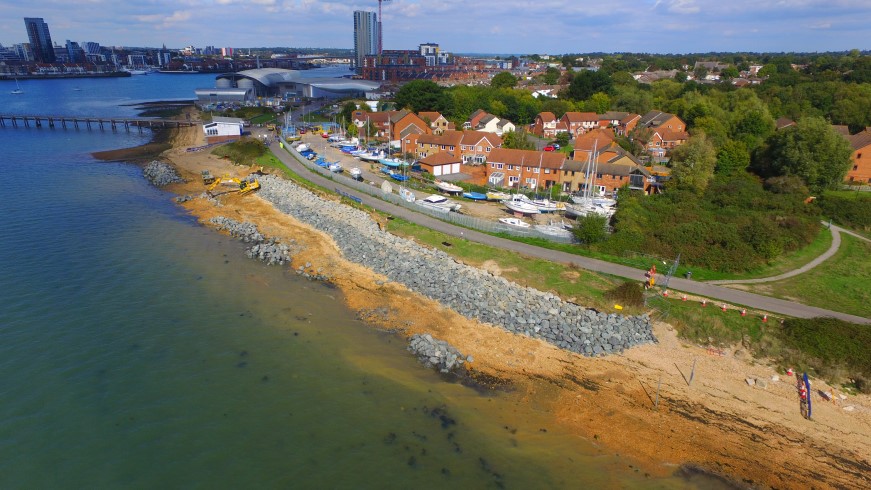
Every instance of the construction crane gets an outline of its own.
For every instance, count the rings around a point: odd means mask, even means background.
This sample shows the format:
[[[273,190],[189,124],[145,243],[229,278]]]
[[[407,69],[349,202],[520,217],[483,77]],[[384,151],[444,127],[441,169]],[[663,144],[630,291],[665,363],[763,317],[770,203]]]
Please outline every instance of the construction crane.
[[[378,14],[378,39],[377,52],[379,57],[379,61],[382,54],[383,47],[382,40],[382,29],[383,31],[382,22],[382,3],[388,3],[393,0],[378,0],[379,7]]]

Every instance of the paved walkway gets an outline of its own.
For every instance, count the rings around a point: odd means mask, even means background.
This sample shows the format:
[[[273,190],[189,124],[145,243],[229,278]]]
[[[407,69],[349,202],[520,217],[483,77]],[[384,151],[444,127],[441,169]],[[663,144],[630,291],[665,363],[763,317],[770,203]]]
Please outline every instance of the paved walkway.
[[[750,279],[723,280],[707,281],[708,284],[722,285],[735,284],[755,284],[760,283],[773,282],[796,276],[811,270],[831,257],[838,251],[841,243],[841,238],[840,233],[845,233],[867,242],[871,243],[871,240],[849,230],[844,229],[835,225],[830,225],[829,227],[832,233],[832,244],[828,250],[805,265],[797,269],[779,275],[764,278]]]
[[[644,282],[644,271],[630,267],[505,239],[450,224],[361,193],[347,187],[347,191],[360,198],[365,205],[451,236],[505,249],[531,257],[539,258],[568,265],[574,265],[588,270]],[[871,319],[856,316],[806,305],[798,303],[685,279],[671,277],[669,285],[669,289],[681,291],[751,308],[794,317],[808,318],[821,316],[837,318],[856,323],[871,324]],[[287,152],[275,147],[275,155],[293,171],[318,185],[331,189],[342,185],[336,181],[328,179],[310,170]],[[660,275],[656,283],[661,284],[664,278]]]
[[[772,276],[763,278],[749,279],[723,280],[705,281],[709,284],[721,285],[738,284],[755,284],[760,283],[773,282],[792,277],[808,271],[814,268],[834,255],[839,249],[841,242],[840,232],[845,230],[835,225],[831,225],[830,228],[832,235],[832,243],[828,250],[800,268],[789,271],[776,276]]]

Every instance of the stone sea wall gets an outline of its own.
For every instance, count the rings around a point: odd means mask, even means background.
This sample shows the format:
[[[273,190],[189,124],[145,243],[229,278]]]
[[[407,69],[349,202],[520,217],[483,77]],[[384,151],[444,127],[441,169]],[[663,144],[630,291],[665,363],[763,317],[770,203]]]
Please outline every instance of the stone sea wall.
[[[564,301],[555,295],[518,285],[485,271],[459,263],[442,251],[423,247],[409,240],[383,232],[367,213],[332,201],[325,200],[290,182],[273,176],[263,176],[260,180],[261,185],[260,196],[269,201],[278,209],[330,235],[341,249],[347,259],[365,266],[468,317],[495,325],[512,332],[540,339],[567,350],[590,356],[619,352],[633,346],[656,341],[652,333],[650,319],[645,315],[633,317],[603,313]]]
[[[183,180],[177,173],[174,167],[167,163],[158,161],[155,160],[147,164],[143,169],[143,173],[147,180],[157,187],[162,187],[169,184],[183,182]]]

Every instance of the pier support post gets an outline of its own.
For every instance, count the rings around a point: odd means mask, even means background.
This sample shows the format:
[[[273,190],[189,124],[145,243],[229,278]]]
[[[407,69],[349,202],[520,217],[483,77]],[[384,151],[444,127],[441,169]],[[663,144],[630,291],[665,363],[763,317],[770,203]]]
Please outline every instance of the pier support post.
[[[25,126],[25,127],[29,128],[29,122],[27,118],[28,117],[24,117],[23,119]]]

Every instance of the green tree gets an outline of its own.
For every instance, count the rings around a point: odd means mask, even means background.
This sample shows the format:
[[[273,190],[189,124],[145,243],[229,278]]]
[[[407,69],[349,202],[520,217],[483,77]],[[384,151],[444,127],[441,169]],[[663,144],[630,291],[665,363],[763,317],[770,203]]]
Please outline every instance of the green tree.
[[[559,82],[560,74],[560,70],[554,67],[548,67],[542,77],[543,82],[548,85],[553,85]]]
[[[355,137],[358,136],[359,132],[357,125],[352,122],[347,124],[347,135],[351,137]]]
[[[395,101],[398,107],[409,109],[416,113],[422,111],[430,110],[445,113],[450,111],[450,99],[442,87],[429,80],[416,80],[408,82],[404,85],[396,92]]]
[[[568,145],[570,140],[570,136],[568,132],[562,131],[556,134],[555,141],[562,147],[564,147]]]
[[[721,78],[727,80],[736,78],[739,76],[739,72],[737,68],[731,66],[723,69],[720,74]]]
[[[346,123],[350,123],[353,118],[353,112],[357,111],[357,104],[352,101],[348,101],[343,105],[340,113],[342,120]]]
[[[497,74],[491,79],[490,86],[493,88],[513,88],[517,83],[518,79],[513,75],[510,72],[504,71]]]
[[[535,146],[527,137],[527,132],[522,128],[517,129],[517,130],[504,133],[502,137],[503,141],[502,146],[504,148],[516,149],[533,150]]]
[[[579,218],[572,231],[576,238],[581,242],[585,244],[594,244],[605,240],[609,236],[606,228],[608,219],[606,217],[591,213],[582,218]]]
[[[729,140],[721,147],[717,153],[717,159],[715,171],[718,174],[727,174],[739,171],[745,171],[750,164],[750,154],[744,144],[739,141]]]
[[[596,92],[602,92],[608,94],[612,92],[613,84],[609,75],[601,71],[594,71],[584,70],[575,75],[565,93],[566,97],[577,101],[590,99]]]
[[[843,182],[845,176],[851,165],[852,145],[824,119],[820,117],[804,117],[793,126],[785,128],[773,134],[767,141],[754,160],[754,167],[762,176],[795,175],[801,177],[810,189],[815,192],[834,187]]]
[[[671,170],[671,179],[670,184],[676,188],[693,192],[699,196],[704,193],[713,174],[716,163],[716,153],[713,146],[704,134],[704,132],[689,138],[687,142],[673,150],[670,162]]]
[[[586,106],[589,111],[594,112],[598,114],[602,114],[610,110],[611,106],[611,100],[609,96],[605,93],[601,92],[597,92],[587,101]]]

